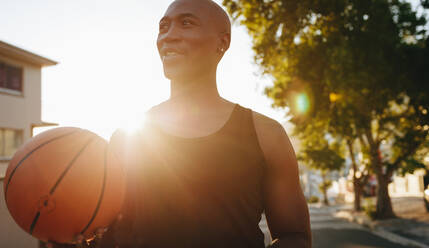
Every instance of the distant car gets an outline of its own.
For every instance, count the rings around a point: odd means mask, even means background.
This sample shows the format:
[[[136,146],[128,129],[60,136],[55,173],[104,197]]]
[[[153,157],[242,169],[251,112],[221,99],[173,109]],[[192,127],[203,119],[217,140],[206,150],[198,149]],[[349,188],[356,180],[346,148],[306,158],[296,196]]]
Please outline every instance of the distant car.
[[[429,213],[429,185],[428,185],[424,192],[424,201],[425,203],[426,209]]]

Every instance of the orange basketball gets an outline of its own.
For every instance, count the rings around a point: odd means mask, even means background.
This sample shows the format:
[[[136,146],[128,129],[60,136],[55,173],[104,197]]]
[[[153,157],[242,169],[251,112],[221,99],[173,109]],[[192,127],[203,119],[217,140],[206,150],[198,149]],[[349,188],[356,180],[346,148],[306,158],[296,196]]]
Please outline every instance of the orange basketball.
[[[115,219],[119,212],[123,201],[125,186],[125,176],[123,168],[105,140],[90,131],[71,127],[60,127],[41,133],[24,144],[15,154],[9,164],[4,182],[4,188],[5,200],[10,213],[18,225],[33,236],[44,241],[53,241],[61,243],[71,243],[78,234],[82,234],[87,238],[92,237],[97,228],[106,227]]]

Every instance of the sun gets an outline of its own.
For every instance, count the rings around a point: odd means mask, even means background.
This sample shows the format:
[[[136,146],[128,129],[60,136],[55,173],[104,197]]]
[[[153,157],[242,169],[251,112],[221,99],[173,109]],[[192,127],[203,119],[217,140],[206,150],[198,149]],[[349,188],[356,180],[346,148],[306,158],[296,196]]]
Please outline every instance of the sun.
[[[147,119],[147,117],[145,113],[141,114],[135,115],[129,115],[121,124],[119,128],[119,129],[124,130],[127,135],[131,136],[135,134],[145,126]]]

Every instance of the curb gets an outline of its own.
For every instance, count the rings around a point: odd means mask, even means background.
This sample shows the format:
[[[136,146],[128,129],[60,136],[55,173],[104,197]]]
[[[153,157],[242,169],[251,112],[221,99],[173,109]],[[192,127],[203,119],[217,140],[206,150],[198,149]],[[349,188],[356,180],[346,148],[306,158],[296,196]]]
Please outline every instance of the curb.
[[[353,215],[348,211],[341,211],[341,210],[334,214],[335,217],[345,219],[350,222],[356,223],[370,229],[372,233],[378,236],[393,242],[406,246],[416,247],[423,248],[429,248],[429,245],[424,244],[420,242],[403,237],[399,235],[386,230],[383,228],[378,226],[366,216],[359,216]]]

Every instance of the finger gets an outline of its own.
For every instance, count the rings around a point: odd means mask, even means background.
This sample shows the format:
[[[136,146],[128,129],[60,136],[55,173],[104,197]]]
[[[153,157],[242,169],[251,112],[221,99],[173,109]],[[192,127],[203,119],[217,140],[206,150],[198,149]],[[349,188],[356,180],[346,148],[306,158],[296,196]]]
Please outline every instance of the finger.
[[[106,229],[104,228],[98,228],[95,233],[95,237],[93,241],[94,246],[92,247],[96,248],[100,248],[101,246],[101,241],[105,232],[106,232]]]
[[[75,241],[74,242],[77,248],[84,248],[85,246],[84,247],[85,243],[85,239],[83,235],[81,234],[80,234],[75,237]]]
[[[276,248],[280,247],[279,240],[280,239],[276,239],[272,241],[272,243],[267,247],[272,248]]]
[[[106,228],[97,228],[95,233],[95,237],[101,239],[106,231]]]

